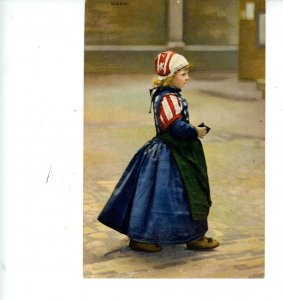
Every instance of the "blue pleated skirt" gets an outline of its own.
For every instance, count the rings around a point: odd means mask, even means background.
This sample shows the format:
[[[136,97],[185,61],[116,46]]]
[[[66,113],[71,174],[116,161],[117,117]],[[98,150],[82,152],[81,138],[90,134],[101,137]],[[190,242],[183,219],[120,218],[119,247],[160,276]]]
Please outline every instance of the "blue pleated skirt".
[[[195,239],[205,234],[208,229],[207,220],[192,220],[190,212],[189,203],[178,168],[172,154],[166,145],[162,141],[155,137],[141,148],[133,157],[114,190],[110,198],[98,217],[100,222],[128,236],[132,239],[143,242],[166,244],[175,244],[184,243]]]

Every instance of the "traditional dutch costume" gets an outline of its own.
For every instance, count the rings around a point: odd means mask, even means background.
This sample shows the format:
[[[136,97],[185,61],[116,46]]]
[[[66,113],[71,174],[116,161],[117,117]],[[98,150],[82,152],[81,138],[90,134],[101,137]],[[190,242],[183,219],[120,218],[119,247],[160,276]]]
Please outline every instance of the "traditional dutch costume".
[[[145,243],[172,244],[186,243],[204,236],[208,229],[207,218],[211,204],[210,194],[205,159],[201,143],[197,136],[197,130],[189,123],[189,114],[187,102],[180,93],[181,90],[173,87],[159,87],[151,90],[151,99],[153,107],[156,132],[156,136],[142,147],[134,156],[127,167],[108,201],[98,217],[100,222],[128,236],[132,240]]]

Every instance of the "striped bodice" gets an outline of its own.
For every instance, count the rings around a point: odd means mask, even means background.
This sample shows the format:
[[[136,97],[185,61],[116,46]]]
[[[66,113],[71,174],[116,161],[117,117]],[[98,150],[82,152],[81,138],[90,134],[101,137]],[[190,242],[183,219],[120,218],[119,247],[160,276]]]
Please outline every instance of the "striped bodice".
[[[187,102],[185,98],[179,93],[179,89],[170,88],[166,88],[158,93],[158,91],[153,95],[153,100],[154,117],[157,134],[166,131],[167,127],[177,119],[181,119],[182,120],[189,124],[189,115]]]

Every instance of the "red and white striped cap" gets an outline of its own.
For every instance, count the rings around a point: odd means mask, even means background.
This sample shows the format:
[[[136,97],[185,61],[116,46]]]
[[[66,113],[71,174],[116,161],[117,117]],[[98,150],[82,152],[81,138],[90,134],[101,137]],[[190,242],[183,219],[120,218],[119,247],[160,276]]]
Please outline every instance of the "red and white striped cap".
[[[158,77],[159,81],[167,78],[171,76],[176,72],[181,69],[187,66],[189,66],[189,62],[187,61],[185,57],[172,51],[166,51],[157,55],[155,59],[155,68],[156,72],[159,76]]]

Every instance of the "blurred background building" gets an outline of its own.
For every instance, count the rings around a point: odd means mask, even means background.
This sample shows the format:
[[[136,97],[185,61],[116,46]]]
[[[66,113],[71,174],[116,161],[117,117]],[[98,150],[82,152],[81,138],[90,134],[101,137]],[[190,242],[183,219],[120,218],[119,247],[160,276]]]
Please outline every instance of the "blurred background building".
[[[249,79],[263,81],[265,72],[265,0],[157,0],[153,1],[145,0],[110,1],[100,0],[86,0],[85,38],[85,72],[102,73],[153,73],[153,60],[156,54],[166,49],[175,50],[186,56],[193,65],[195,70],[206,71],[213,71],[238,72],[238,79]]]

